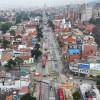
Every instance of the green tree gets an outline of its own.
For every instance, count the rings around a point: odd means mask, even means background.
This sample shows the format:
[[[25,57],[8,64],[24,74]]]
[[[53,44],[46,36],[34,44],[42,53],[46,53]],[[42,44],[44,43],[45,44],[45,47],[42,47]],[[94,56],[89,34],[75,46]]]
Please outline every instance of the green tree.
[[[99,47],[100,45],[100,24],[96,26],[93,30],[93,35],[97,44],[98,44]]]
[[[11,70],[11,65],[9,65],[8,63],[3,66],[7,69],[5,70]]]
[[[15,30],[10,30],[10,35],[15,36]]]
[[[24,20],[25,21],[30,19],[29,16],[28,12],[22,11],[18,13],[16,13],[16,24],[18,24],[22,22]]]
[[[100,75],[97,75],[96,78],[99,79],[100,79]]]
[[[51,27],[54,32],[54,25],[52,21],[50,20],[48,20],[48,24],[50,28]]]
[[[1,45],[5,50],[7,48],[10,43],[8,40],[4,39],[2,39],[1,41]]]
[[[15,61],[16,65],[19,66],[22,64],[23,64],[23,60],[21,58],[17,57],[16,57],[14,61]]]
[[[36,100],[36,98],[31,96],[29,93],[24,95],[21,97],[21,100]]]
[[[2,23],[0,26],[0,30],[4,33],[6,33],[7,29],[8,31],[9,29],[12,25],[11,23],[7,22],[6,23]]]
[[[5,67],[7,70],[11,70],[16,64],[14,60],[10,59],[5,66]]]
[[[31,56],[34,57],[35,57],[35,61],[37,61],[39,56],[43,55],[42,54],[42,52],[38,49],[40,49],[40,45],[39,44],[35,44],[35,47],[34,48],[31,52]]]
[[[22,22],[21,20],[21,16],[16,16],[16,24],[18,24]]]
[[[88,76],[91,78],[94,78],[94,76],[92,75]]]
[[[97,88],[100,90],[100,79],[96,81]]]
[[[81,97],[80,93],[77,91],[73,93],[73,99],[76,100],[80,100],[81,98]]]
[[[39,16],[42,17],[42,15],[43,14],[39,13],[30,12],[29,16],[34,18],[35,17]]]
[[[37,38],[39,42],[41,38],[43,38],[42,30],[39,26],[38,24],[36,29],[37,31]]]

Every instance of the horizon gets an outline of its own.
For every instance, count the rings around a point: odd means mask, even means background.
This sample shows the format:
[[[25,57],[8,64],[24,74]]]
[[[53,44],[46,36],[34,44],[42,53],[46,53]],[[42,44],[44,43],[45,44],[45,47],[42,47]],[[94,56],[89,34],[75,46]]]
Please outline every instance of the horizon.
[[[4,0],[0,2],[0,8],[7,8],[5,9],[10,8],[31,8],[40,7],[38,8],[44,7],[45,4],[47,6],[45,7],[50,7],[63,6],[77,4],[81,4],[95,2],[100,2],[99,0],[75,0],[77,1],[69,0],[64,1],[66,0],[59,1],[57,0],[20,0],[22,1],[14,0]]]

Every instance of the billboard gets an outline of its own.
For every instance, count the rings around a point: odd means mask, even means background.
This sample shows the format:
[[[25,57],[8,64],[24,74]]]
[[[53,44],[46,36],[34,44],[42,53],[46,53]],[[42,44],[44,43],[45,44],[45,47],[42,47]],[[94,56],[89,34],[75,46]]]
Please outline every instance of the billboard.
[[[90,66],[91,71],[92,70],[96,70],[100,71],[100,64],[98,62],[97,64],[91,63]]]
[[[78,54],[80,54],[80,50],[78,49],[68,49],[68,53],[71,55]]]
[[[82,69],[90,69],[90,64],[79,64],[79,68]]]

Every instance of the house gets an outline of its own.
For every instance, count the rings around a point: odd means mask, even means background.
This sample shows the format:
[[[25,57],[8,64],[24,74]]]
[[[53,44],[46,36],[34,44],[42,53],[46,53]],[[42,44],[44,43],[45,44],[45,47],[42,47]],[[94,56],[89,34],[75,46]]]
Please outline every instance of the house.
[[[63,39],[64,42],[71,43],[75,43],[76,42],[76,38],[72,36],[64,36]]]
[[[84,21],[89,21],[92,17],[93,11],[93,7],[91,5],[87,4],[83,4],[82,6],[81,4],[81,10],[80,8],[81,12],[81,19],[82,23]]]
[[[32,44],[32,40],[35,36],[36,38],[37,32],[29,32],[31,33],[27,33],[23,35],[22,42],[23,43],[29,46],[33,45]]]
[[[8,52],[4,52],[3,54],[2,52],[1,59],[1,65],[5,65],[9,60],[13,58],[12,53]]]
[[[55,30],[54,31],[59,33],[62,32],[70,32],[71,31],[70,28],[55,28]]]
[[[67,50],[68,54],[68,62],[71,62],[75,60],[76,59],[80,59],[81,55],[80,49],[69,49]]]
[[[29,48],[21,48],[17,50],[13,50],[13,57],[26,56],[31,56],[31,49]]]
[[[18,45],[14,44],[10,44],[9,47],[9,48],[14,50],[18,49]]]
[[[90,43],[92,44],[86,43],[88,44],[82,44],[82,57],[85,58],[89,56],[96,56],[97,50],[97,44],[95,43]]]
[[[93,18],[95,19],[100,18],[100,3],[96,3],[95,7],[94,5],[93,14]]]
[[[19,58],[20,58],[24,61],[23,64],[34,64],[34,58],[33,58],[30,56],[19,56]]]
[[[83,41],[83,43],[91,43],[89,44],[94,43],[95,43],[95,40],[93,36],[87,35],[89,36],[84,36]]]
[[[19,91],[19,95],[23,95],[29,93],[29,86],[25,86],[21,87],[21,89]]]
[[[22,36],[21,35],[17,35],[16,37],[15,35],[15,42],[21,44],[22,42]]]
[[[86,31],[87,29],[88,33],[93,32],[94,25],[92,24],[87,24],[86,27]]]
[[[10,33],[7,33],[3,35],[3,38],[10,41]]]

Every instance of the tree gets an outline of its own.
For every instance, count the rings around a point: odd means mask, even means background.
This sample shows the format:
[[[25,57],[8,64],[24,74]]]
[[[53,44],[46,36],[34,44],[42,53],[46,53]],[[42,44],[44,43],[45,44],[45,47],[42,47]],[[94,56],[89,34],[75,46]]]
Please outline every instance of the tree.
[[[88,76],[91,78],[94,78],[94,76],[92,75]]]
[[[5,66],[5,69],[6,67],[8,71],[9,70],[13,68],[16,64],[14,60],[10,59]]]
[[[80,100],[81,98],[81,96],[79,92],[77,91],[73,93],[73,96],[74,100]]]
[[[39,56],[43,55],[42,54],[42,52],[38,49],[40,49],[40,45],[39,44],[35,44],[35,47],[34,48],[31,52],[31,56],[34,57],[35,57],[35,61],[37,61]]]
[[[7,48],[10,43],[8,40],[4,39],[2,39],[1,42],[2,47],[5,49]]]
[[[51,27],[54,32],[54,25],[52,21],[50,20],[48,20],[48,24],[50,28]]]
[[[39,42],[41,38],[43,38],[42,30],[38,24],[36,28],[37,32],[37,37]]]
[[[24,95],[21,97],[21,100],[36,100],[36,98],[31,96],[29,93]]]
[[[100,79],[96,81],[97,88],[100,90]]]
[[[42,14],[40,13],[30,12],[29,16],[34,18],[35,17],[39,16],[42,17]]]
[[[7,22],[6,23],[2,23],[0,26],[0,30],[4,33],[6,33],[7,29],[8,31],[9,29],[12,25],[11,23]]]
[[[10,35],[15,36],[15,30],[11,30],[10,33]]]
[[[97,44],[98,44],[99,47],[100,45],[100,25],[98,25],[94,28],[93,29],[93,35]]]
[[[8,63],[3,66],[8,70],[11,70],[11,65],[9,65]]]
[[[16,24],[18,24],[22,22],[23,21],[29,20],[30,19],[29,16],[28,12],[22,11],[17,13],[16,14]]]
[[[16,24],[22,23],[21,22],[21,16],[16,16]]]
[[[99,79],[100,79],[100,75],[97,75],[96,78]]]
[[[16,57],[14,61],[15,61],[16,65],[19,66],[22,64],[23,64],[23,60],[21,58],[17,57]]]

